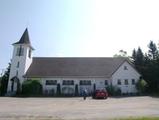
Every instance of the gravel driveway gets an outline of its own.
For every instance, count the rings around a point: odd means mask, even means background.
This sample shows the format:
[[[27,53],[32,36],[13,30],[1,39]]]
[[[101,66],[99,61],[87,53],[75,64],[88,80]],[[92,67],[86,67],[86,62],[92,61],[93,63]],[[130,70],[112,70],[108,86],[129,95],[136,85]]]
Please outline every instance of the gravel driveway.
[[[18,98],[0,97],[0,120],[33,120],[48,119],[46,120],[53,119],[69,119],[67,120],[76,119],[82,119],[80,120],[91,119],[89,120],[97,119],[99,120],[104,119],[115,118],[133,116],[159,116],[159,98],[154,98],[146,96],[147,97],[135,97],[113,98],[109,98],[106,100],[94,100],[90,98],[84,101],[81,97],[75,98]]]

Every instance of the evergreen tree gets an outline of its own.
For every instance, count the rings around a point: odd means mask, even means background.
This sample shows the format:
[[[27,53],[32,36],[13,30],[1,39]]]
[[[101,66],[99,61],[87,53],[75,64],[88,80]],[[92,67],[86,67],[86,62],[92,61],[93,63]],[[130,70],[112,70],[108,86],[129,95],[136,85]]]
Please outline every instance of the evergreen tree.
[[[9,77],[11,64],[9,62],[9,65],[6,70],[4,74],[1,78],[1,79],[0,83],[1,81],[0,86],[1,84],[0,95],[3,96],[4,96],[7,91],[7,89]]]
[[[59,83],[58,82],[57,87],[56,95],[59,96],[61,95],[61,87]]]
[[[139,46],[136,54],[135,64],[139,66],[142,66],[144,62],[144,56],[142,51],[140,47]]]
[[[141,74],[143,79],[147,82],[148,86],[148,87],[147,91],[149,92],[153,92],[154,93],[158,91],[159,93],[159,72],[158,74],[159,68],[159,53],[155,43],[152,42],[154,41],[150,41],[149,45],[148,46],[149,49],[147,54],[146,52],[145,55],[143,53],[140,47],[138,49],[135,54],[135,49],[133,52],[132,57],[134,60],[135,65],[137,69]]]
[[[136,61],[136,55],[137,57],[136,52],[136,50],[134,48],[132,55],[133,62],[134,61]]]
[[[148,54],[150,59],[155,60],[157,59],[158,55],[158,51],[156,45],[153,41],[150,41],[149,45],[148,46],[149,49]]]
[[[75,87],[75,96],[78,96],[79,95],[78,84],[76,84]]]

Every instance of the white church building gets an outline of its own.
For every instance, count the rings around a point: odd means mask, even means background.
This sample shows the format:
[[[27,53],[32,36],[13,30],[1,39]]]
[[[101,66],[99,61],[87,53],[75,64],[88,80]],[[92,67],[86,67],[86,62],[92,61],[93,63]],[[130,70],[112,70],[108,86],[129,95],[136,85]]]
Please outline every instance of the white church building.
[[[82,89],[87,89],[90,93],[97,89],[105,89],[109,85],[115,86],[119,88],[122,93],[135,93],[137,92],[135,84],[139,79],[141,75],[137,71],[134,66],[127,58],[119,57],[32,57],[32,53],[34,49],[31,44],[29,37],[28,30],[26,29],[23,34],[19,41],[13,44],[14,49],[12,58],[11,67],[7,92],[17,92],[17,80],[19,80],[21,86],[25,80],[31,79],[38,80],[42,85],[44,94],[52,94],[52,90],[56,93],[58,83],[60,84],[60,88],[63,94],[71,93],[75,93],[75,88],[76,86],[80,94],[84,90]]]

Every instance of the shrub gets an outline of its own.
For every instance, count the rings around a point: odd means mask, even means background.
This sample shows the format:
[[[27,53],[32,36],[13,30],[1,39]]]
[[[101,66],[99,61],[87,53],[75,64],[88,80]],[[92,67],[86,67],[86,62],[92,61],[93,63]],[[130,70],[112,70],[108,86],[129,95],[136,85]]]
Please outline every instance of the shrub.
[[[23,82],[22,87],[22,94],[25,95],[41,95],[42,93],[42,86],[39,81],[35,80],[27,80]]]
[[[59,83],[57,85],[57,89],[56,94],[57,96],[61,96],[61,87]]]
[[[77,83],[75,86],[75,96],[79,96],[78,85]]]
[[[146,91],[146,89],[148,86],[147,82],[143,79],[140,79],[136,84],[136,88],[140,94],[147,92]]]
[[[114,86],[110,85],[106,87],[106,89],[109,95],[114,96],[121,95],[121,89],[116,86]]]

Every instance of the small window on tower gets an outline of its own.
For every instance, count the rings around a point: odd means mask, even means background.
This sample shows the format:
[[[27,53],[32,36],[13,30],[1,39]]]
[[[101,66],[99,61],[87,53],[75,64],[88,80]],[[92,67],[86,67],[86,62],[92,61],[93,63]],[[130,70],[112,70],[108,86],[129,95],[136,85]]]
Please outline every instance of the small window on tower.
[[[18,69],[16,72],[16,76],[18,76]]]
[[[18,60],[17,64],[17,68],[19,68],[19,64],[20,64]]]
[[[24,52],[24,48],[20,47],[20,55],[18,56],[23,56]]]
[[[31,58],[31,49],[29,49],[29,52],[28,57]]]
[[[20,48],[18,47],[16,52],[16,56],[20,56],[19,55]]]
[[[24,52],[24,47],[23,49],[20,45],[20,47],[18,47],[16,52],[16,56],[23,56]]]

